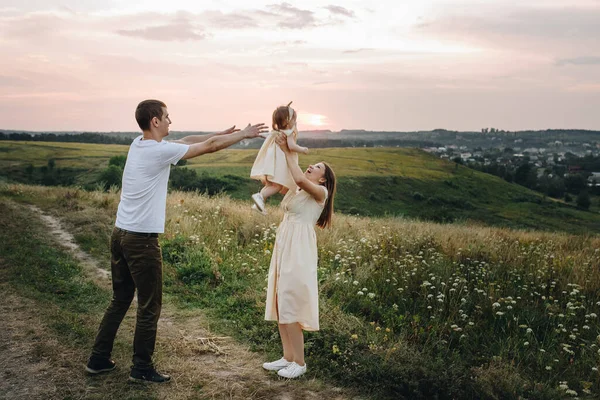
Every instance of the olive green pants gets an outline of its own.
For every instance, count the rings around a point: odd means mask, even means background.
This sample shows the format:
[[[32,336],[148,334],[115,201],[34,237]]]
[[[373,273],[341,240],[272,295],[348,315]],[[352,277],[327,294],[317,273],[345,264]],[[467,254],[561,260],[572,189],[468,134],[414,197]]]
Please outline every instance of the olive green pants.
[[[92,357],[99,358],[110,358],[116,333],[134,297],[134,293],[137,288],[137,315],[133,346],[133,366],[137,369],[146,369],[153,368],[152,357],[155,347],[158,320],[160,315],[162,303],[162,256],[157,234],[138,234],[125,231],[115,227],[111,237],[111,264],[113,295],[112,300],[101,322],[92,352]]]

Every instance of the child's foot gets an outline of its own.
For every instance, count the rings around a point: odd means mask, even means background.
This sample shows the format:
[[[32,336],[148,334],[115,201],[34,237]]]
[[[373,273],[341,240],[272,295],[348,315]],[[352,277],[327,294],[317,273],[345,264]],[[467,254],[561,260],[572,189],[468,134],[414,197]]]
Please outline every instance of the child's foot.
[[[265,202],[263,197],[260,193],[256,193],[251,196],[259,211],[263,212],[265,209]]]
[[[260,211],[256,205],[257,204],[253,204],[251,208],[254,211],[266,216],[267,214],[266,210]]]

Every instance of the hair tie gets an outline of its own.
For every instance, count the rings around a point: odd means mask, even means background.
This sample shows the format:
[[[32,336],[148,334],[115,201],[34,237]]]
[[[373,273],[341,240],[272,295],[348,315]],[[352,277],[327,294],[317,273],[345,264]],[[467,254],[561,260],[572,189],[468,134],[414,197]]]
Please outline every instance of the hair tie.
[[[291,121],[293,117],[295,111],[290,107],[293,101],[290,101],[287,106],[288,108],[288,120]]]

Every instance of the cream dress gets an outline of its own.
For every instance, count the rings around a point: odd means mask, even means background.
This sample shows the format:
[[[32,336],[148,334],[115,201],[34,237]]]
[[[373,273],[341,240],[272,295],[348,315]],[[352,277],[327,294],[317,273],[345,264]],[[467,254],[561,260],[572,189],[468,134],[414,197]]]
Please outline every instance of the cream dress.
[[[298,322],[303,330],[312,331],[319,330],[319,316],[317,270],[317,263],[318,259],[315,226],[323,210],[326,199],[322,203],[318,203],[311,195],[302,190],[298,191],[294,185],[283,199],[281,206],[284,210],[284,218],[278,228],[269,269],[265,319],[277,321],[282,324],[286,324]],[[323,187],[324,192],[327,198],[327,189]]]
[[[286,134],[286,136],[293,135],[295,140],[297,135],[293,129],[275,130],[271,131],[261,147],[251,170],[250,178],[262,181],[264,185],[267,181],[279,184],[289,189],[296,186],[288,169],[285,154],[274,140],[280,132]]]

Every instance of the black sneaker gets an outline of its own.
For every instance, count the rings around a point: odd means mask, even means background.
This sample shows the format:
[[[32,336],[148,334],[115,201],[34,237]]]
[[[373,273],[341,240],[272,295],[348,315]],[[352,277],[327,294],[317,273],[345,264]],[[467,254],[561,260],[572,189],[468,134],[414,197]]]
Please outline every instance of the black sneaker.
[[[165,383],[171,381],[171,376],[157,372],[154,368],[150,369],[140,370],[141,369],[132,368],[129,378],[129,381],[139,383]]]
[[[102,358],[90,357],[87,365],[85,369],[87,373],[95,375],[95,374],[99,374],[103,372],[108,372],[113,370],[116,368],[116,364],[113,360]]]

